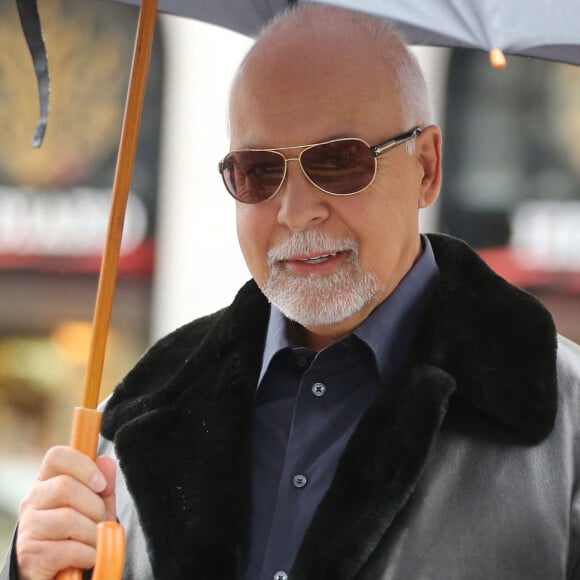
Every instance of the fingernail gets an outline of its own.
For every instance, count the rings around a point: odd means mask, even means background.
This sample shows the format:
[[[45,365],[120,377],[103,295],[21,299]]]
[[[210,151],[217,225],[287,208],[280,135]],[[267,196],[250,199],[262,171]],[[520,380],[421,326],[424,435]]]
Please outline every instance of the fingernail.
[[[107,482],[101,471],[96,471],[91,481],[91,486],[96,492],[100,492],[104,490],[107,484]]]

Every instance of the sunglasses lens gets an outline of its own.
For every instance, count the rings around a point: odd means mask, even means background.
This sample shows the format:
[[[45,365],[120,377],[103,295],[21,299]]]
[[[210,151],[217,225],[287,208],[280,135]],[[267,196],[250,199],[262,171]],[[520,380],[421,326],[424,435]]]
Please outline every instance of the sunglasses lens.
[[[272,196],[280,186],[283,180],[285,172],[285,162],[283,156],[275,152],[265,151],[235,151],[231,153],[224,159],[221,170],[223,179],[226,187],[233,197],[244,203],[258,203],[264,201]]]
[[[311,146],[302,152],[300,159],[303,170],[314,184],[325,191],[333,194],[344,195],[356,193],[366,188],[373,181],[376,170],[376,161],[367,144],[359,139],[341,139],[327,143]],[[267,200],[277,192],[284,180],[286,164],[284,156],[280,152],[263,150],[243,150],[231,152],[221,164],[221,173],[227,189],[234,198],[245,203],[257,203]]]
[[[325,191],[335,194],[353,194],[367,187],[373,180],[376,168],[376,161],[366,143],[357,139],[345,139],[311,147],[302,153],[301,162],[304,170],[313,183]]]

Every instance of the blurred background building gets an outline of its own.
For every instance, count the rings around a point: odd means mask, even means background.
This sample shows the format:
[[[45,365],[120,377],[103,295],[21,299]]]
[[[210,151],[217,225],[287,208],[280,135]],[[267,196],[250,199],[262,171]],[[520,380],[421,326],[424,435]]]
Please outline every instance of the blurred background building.
[[[41,7],[52,77],[51,114],[44,146],[38,151],[29,148],[38,108],[34,76],[13,0],[0,0],[0,553],[8,546],[19,502],[35,475],[47,446],[68,441],[72,409],[78,403],[84,375],[101,252],[108,220],[109,202],[137,16],[135,8],[92,0],[43,0]],[[538,296],[554,314],[560,332],[580,341],[580,96],[580,68],[511,57],[505,70],[491,69],[486,56],[477,52],[421,48],[416,51],[424,68],[445,139],[444,188],[439,202],[421,217],[424,231],[443,231],[467,239],[499,273]],[[184,322],[228,304],[248,275],[235,238],[234,204],[222,187],[216,164],[227,150],[226,106],[229,83],[251,40],[209,25],[162,15],[157,29],[129,206],[102,391],[104,398],[152,341]]]

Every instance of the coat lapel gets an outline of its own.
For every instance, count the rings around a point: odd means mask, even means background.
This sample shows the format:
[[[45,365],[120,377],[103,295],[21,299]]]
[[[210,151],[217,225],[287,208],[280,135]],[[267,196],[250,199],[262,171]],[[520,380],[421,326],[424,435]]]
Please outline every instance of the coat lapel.
[[[455,378],[458,396],[483,413],[513,430],[530,443],[538,443],[547,437],[552,430],[557,412],[557,388],[556,365],[557,337],[552,317],[539,301],[522,290],[513,286],[497,275],[464,243],[448,236],[429,235],[440,272],[440,279],[420,330],[417,348],[417,359],[441,368]]]
[[[248,539],[250,496],[250,441],[253,400],[263,345],[263,329],[267,323],[268,309],[264,299],[255,291],[248,293],[247,288],[241,291],[234,306],[197,325],[185,327],[153,348],[118,387],[108,405],[103,424],[103,434],[114,441],[128,488],[138,506],[140,521],[147,539],[152,568],[157,579],[176,579],[233,580],[238,577]],[[261,330],[249,333],[240,342],[237,331],[248,326]]]
[[[456,388],[453,378],[438,368],[427,365],[416,365],[380,396],[371,409],[363,418],[351,439],[339,464],[332,484],[315,515],[296,560],[291,576],[295,580],[351,580],[366,561],[412,493],[421,475],[431,446],[445,414],[449,397]]]

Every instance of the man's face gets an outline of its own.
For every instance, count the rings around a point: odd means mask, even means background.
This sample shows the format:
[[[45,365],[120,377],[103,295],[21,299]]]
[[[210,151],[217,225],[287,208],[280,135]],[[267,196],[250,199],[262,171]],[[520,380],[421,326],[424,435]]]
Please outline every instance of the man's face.
[[[240,245],[251,274],[269,299],[285,313],[327,343],[349,332],[367,317],[370,312],[391,293],[419,255],[418,208],[432,202],[426,198],[421,140],[429,137],[430,131],[417,138],[416,152],[410,155],[403,145],[379,157],[377,175],[372,185],[362,192],[351,196],[332,196],[319,190],[305,177],[296,161],[289,161],[286,179],[280,191],[270,200],[254,205],[237,202],[237,228]],[[339,57],[335,51],[341,49],[319,38],[310,40],[319,44],[299,54],[305,43],[293,38],[291,51],[283,40],[252,56],[234,87],[230,115],[232,149],[294,147],[342,137],[359,137],[373,145],[410,129],[403,125],[397,95],[381,63],[362,48],[353,47]],[[284,151],[287,157],[297,157],[299,150]]]

